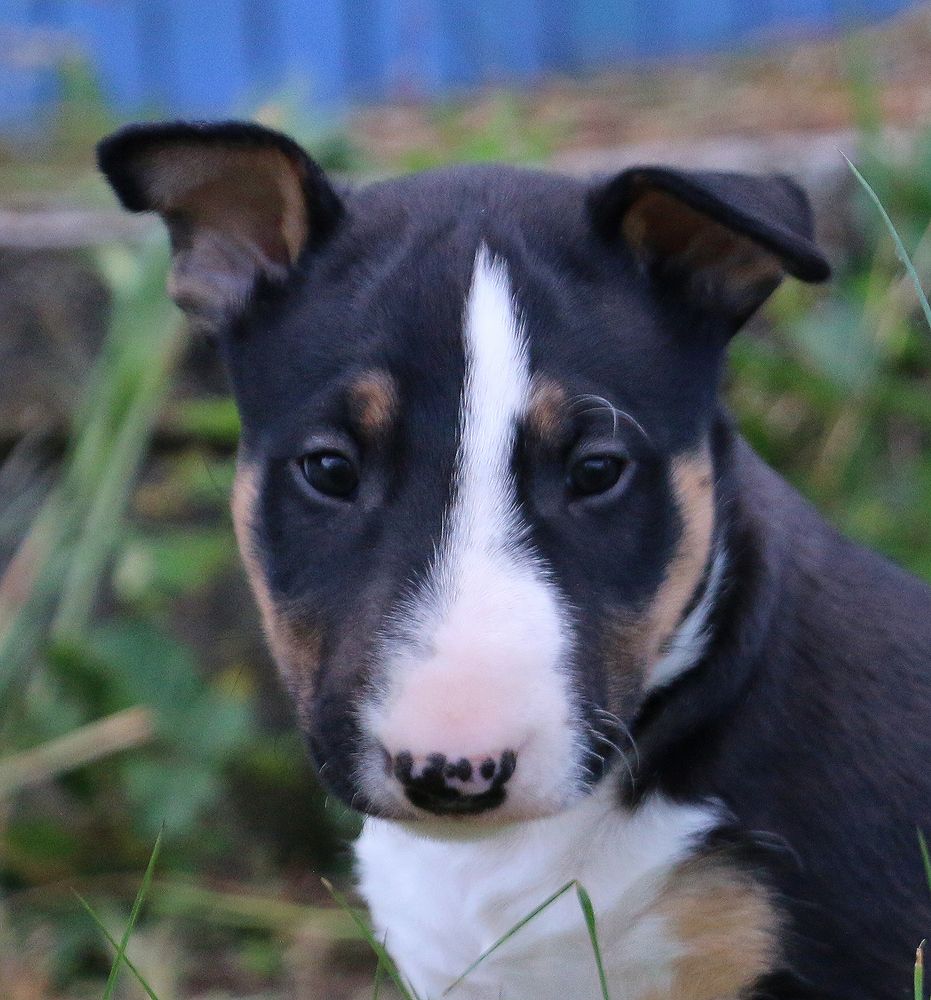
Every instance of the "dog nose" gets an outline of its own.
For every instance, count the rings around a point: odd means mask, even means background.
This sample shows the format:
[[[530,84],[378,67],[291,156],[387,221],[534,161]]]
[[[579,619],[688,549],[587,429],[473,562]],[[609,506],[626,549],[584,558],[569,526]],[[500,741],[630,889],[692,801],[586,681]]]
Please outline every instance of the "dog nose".
[[[406,750],[393,755],[386,753],[389,769],[401,784],[408,799],[413,805],[436,814],[474,814],[497,807],[506,797],[505,785],[513,775],[517,765],[517,753],[512,750],[505,750],[496,757],[488,756],[477,759],[451,758],[439,752],[423,757],[416,757]]]

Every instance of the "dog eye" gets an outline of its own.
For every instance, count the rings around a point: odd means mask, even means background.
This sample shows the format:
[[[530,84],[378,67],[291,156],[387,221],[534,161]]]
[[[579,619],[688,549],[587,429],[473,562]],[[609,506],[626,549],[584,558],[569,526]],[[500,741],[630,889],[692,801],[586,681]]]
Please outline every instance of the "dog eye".
[[[303,456],[299,461],[301,471],[308,484],[315,490],[327,496],[343,499],[348,499],[356,490],[359,480],[359,472],[354,462],[345,455],[335,451],[318,451]]]
[[[606,492],[618,482],[627,464],[626,460],[615,455],[589,455],[576,460],[570,465],[567,475],[567,485],[577,496],[592,496]]]

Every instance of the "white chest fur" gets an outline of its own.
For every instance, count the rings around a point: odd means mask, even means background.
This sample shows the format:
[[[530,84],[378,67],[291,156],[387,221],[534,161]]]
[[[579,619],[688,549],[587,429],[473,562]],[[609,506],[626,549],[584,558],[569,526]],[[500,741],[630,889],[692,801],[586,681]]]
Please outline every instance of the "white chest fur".
[[[402,972],[423,1000],[438,1000],[449,986],[478,956],[557,889],[574,878],[586,888],[595,906],[599,936],[612,995],[632,1000],[652,992],[661,995],[672,987],[670,964],[678,957],[680,946],[662,916],[650,910],[674,865],[686,858],[697,836],[716,825],[715,811],[709,806],[680,805],[655,795],[634,811],[620,809],[605,781],[605,790],[556,817],[522,823],[468,841],[425,837],[413,827],[370,818],[356,846],[361,890],[369,905],[377,929]],[[487,959],[449,995],[464,1000],[594,1000],[601,996],[594,958],[577,896],[570,891],[525,926]]]

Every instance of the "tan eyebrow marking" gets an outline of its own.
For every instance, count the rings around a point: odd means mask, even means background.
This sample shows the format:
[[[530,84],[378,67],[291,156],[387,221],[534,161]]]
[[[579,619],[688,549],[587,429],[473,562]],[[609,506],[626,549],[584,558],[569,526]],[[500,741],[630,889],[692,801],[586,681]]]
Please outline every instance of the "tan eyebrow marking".
[[[533,377],[530,398],[526,413],[526,428],[544,444],[557,445],[563,436],[568,424],[570,407],[567,393],[561,385],[547,376],[538,375]]]
[[[379,370],[372,370],[358,377],[351,385],[349,391],[349,398],[352,416],[362,434],[370,439],[378,439],[385,436],[390,429],[398,411],[398,394],[395,380],[389,373]]]

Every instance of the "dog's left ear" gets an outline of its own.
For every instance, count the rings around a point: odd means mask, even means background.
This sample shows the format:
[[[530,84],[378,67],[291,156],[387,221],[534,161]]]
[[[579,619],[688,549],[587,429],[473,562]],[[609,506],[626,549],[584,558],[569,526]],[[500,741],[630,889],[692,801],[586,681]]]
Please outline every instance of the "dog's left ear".
[[[98,164],[127,210],[156,212],[165,220],[171,239],[173,257],[168,291],[196,327],[211,333],[219,332],[247,308],[259,283],[283,283],[308,247],[327,238],[342,213],[342,205],[319,166],[289,137],[252,123],[236,122],[209,124],[170,122],[126,127],[98,145]]]
[[[589,205],[595,227],[607,241],[624,240],[644,266],[657,280],[673,282],[698,309],[723,317],[733,332],[740,327],[788,274],[808,282],[822,282],[830,276],[830,267],[814,242],[811,210],[806,195],[789,179],[778,175],[758,176],[737,173],[685,172],[658,167],[628,169],[592,193]]]

